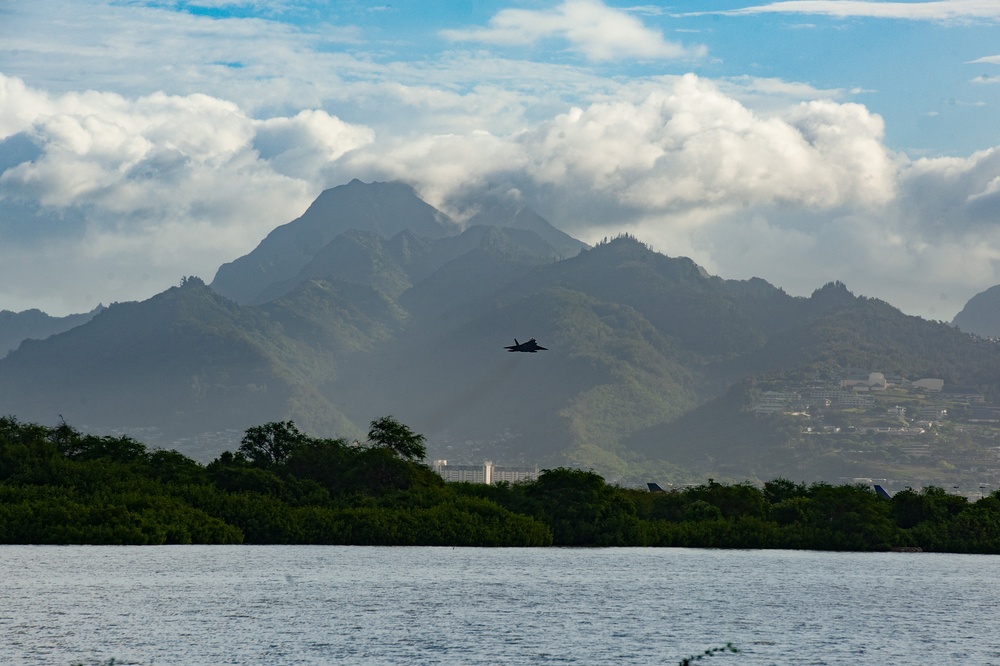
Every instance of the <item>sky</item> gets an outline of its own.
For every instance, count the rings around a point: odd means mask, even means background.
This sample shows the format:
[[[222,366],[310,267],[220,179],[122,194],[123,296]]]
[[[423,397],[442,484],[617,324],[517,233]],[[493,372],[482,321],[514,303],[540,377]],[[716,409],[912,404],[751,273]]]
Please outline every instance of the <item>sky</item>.
[[[680,0],[639,4],[606,0],[396,1],[60,0],[0,0],[0,310],[40,309],[55,315],[88,311],[99,303],[146,299],[194,274],[210,282],[219,266],[247,253],[272,229],[299,216],[323,189],[352,181],[406,181],[427,201],[462,221],[484,193],[529,206],[563,230],[588,243],[629,232],[666,256],[687,256],[724,279],[762,278],[793,295],[804,296],[837,279],[854,293],[887,301],[908,314],[949,322],[973,295],[1000,282],[1000,3],[995,0]]]

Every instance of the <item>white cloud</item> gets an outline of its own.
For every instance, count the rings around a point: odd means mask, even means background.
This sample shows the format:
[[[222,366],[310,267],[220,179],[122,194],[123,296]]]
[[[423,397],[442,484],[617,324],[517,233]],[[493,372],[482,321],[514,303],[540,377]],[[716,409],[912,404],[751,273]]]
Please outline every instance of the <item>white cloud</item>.
[[[432,203],[448,207],[474,191],[515,192],[555,224],[588,241],[627,229],[670,255],[686,254],[725,277],[761,276],[794,293],[807,293],[829,279],[843,279],[858,293],[882,297],[915,313],[931,312],[914,293],[953,293],[949,306],[935,299],[942,316],[953,314],[972,293],[999,281],[1000,233],[992,212],[1000,205],[1000,149],[961,158],[910,161],[883,146],[883,120],[860,105],[823,99],[822,92],[769,81],[741,81],[758,95],[773,89],[776,99],[792,99],[796,90],[813,99],[755,111],[728,93],[739,88],[688,75],[619,88],[617,97],[572,108],[506,132],[471,129],[448,133],[417,131],[383,136],[319,110],[255,120],[234,103],[203,95],[175,96],[159,93],[136,98],[97,92],[50,95],[3,76],[5,135],[30,134],[39,156],[8,169],[0,177],[0,206],[11,212],[0,227],[0,295],[5,307],[40,306],[57,313],[90,308],[98,301],[141,299],[191,273],[210,279],[218,265],[250,250],[270,229],[298,215],[321,188],[350,180],[400,179],[412,183]],[[442,113],[460,113],[457,99],[438,106]],[[426,91],[402,89],[399,97],[421,96]]]
[[[308,24],[302,27],[259,19],[214,19],[133,3],[83,3],[54,0],[50,3],[17,3],[0,23],[0,72],[13,73],[53,93],[78,91],[81,86],[137,98],[159,91],[181,96],[203,93],[233,102],[249,117],[294,116],[304,109],[323,109],[349,122],[363,123],[378,132],[443,133],[485,129],[507,131],[565,108],[565,99],[585,99],[596,94],[611,94],[621,83],[584,68],[562,63],[499,58],[485,51],[451,50],[429,58],[409,58],[399,52],[410,45],[395,43],[361,43],[359,28],[348,25]],[[0,107],[0,124],[6,110]]]
[[[665,40],[661,34],[644,26],[641,21],[625,11],[612,8],[597,0],[567,0],[550,10],[503,9],[490,20],[489,28],[475,28],[463,30],[444,30],[441,34],[448,39],[458,42],[468,41],[506,45],[530,45],[545,39],[558,39],[566,41],[572,50],[579,52],[592,61],[606,61],[627,58],[654,60],[704,56],[703,47],[691,49]]]
[[[346,123],[322,111],[303,111],[295,116],[252,120],[234,103],[203,95],[174,96],[161,93],[130,99],[116,94],[89,92],[53,96],[31,89],[18,80],[0,75],[0,90],[4,91],[4,134],[30,136],[39,154],[2,171],[0,184],[0,301],[16,303],[34,297],[56,312],[91,308],[96,301],[139,299],[176,282],[182,274],[199,274],[209,281],[220,264],[250,250],[271,228],[300,214],[321,188],[323,167],[373,139],[371,129]]]
[[[637,6],[623,7],[623,11],[652,16],[663,16],[666,12],[664,7],[656,5],[635,5]]]
[[[370,128],[351,125],[321,110],[304,110],[292,118],[279,117],[253,122],[256,132],[253,143],[259,154],[271,164],[279,173],[308,182],[315,179],[317,174],[329,163],[339,159],[347,152],[374,142],[374,133]]]
[[[956,21],[983,20],[993,21],[1000,20],[1000,5],[994,0],[937,0],[912,2],[873,0],[785,0],[766,4],[719,12],[699,12],[729,15],[747,15],[773,13],[784,13],[832,16],[838,18],[861,17],[951,22]]]
[[[714,83],[720,92],[738,101],[757,113],[765,115],[779,115],[786,109],[804,101],[843,101],[868,91],[853,89],[849,91],[840,89],[819,89],[805,83],[785,80],[771,77],[740,76],[714,80]]]
[[[9,3],[0,22],[0,52],[7,62],[0,62],[0,69],[29,81],[45,81],[49,90],[67,92],[86,87],[137,97],[159,91],[183,95],[205,92],[237,103],[249,114],[265,108],[270,114],[318,106],[324,92],[340,85],[339,72],[355,75],[372,68],[371,63],[330,49],[331,44],[356,43],[359,35],[355,26],[322,24],[301,28],[274,20],[255,18],[210,18],[176,10],[177,3],[72,2],[57,0],[43,3]],[[269,10],[280,11],[273,3],[267,3]]]
[[[855,293],[881,298],[912,314],[950,320],[973,294],[1000,282],[1000,226],[995,212],[1000,209],[1000,147],[963,158],[943,158],[897,161],[896,194],[882,205],[858,206],[852,210],[807,208],[753,207],[717,215],[712,222],[681,232],[664,220],[647,220],[640,229],[661,246],[682,245],[690,249],[694,258],[729,277],[761,276],[797,294],[806,295],[827,280],[844,280]]]
[[[825,89],[778,78],[731,77],[713,82],[701,77],[605,78],[584,67],[496,58],[488,52],[456,51],[420,61],[320,49],[318,34],[262,20],[216,21],[139,6],[67,4],[51,28],[36,34],[0,24],[0,41],[26,55],[22,69],[51,84],[46,91],[0,75],[0,139],[15,135],[40,151],[0,176],[0,307],[42,307],[56,313],[90,308],[98,301],[144,298],[191,273],[210,279],[218,265],[250,250],[270,229],[298,215],[321,188],[358,178],[407,180],[433,203],[449,206],[472,190],[519,191],[527,204],[586,241],[628,229],[669,255],[688,255],[724,277],[763,277],[794,293],[807,294],[827,280],[844,279],[855,292],[885,298],[910,312],[951,317],[974,292],[1000,282],[1000,235],[996,230],[1000,168],[993,150],[962,158],[910,161],[884,147],[882,118],[851,100],[863,90]],[[504,39],[532,44],[556,39],[593,61],[691,56],[628,13],[592,2],[565,2],[548,11],[504,10],[484,29],[450,35],[491,44]],[[43,13],[42,3],[18,3],[15,11]],[[81,80],[101,92],[84,92],[67,60],[79,67]],[[332,38],[349,40],[355,33],[341,25]]]
[[[46,95],[29,89],[21,79],[0,75],[0,140],[22,131],[30,126],[34,118],[42,114],[51,112],[52,107]]]
[[[602,223],[585,215],[591,198],[626,209],[672,211],[705,206],[792,205],[831,207],[882,204],[894,196],[895,159],[882,144],[883,121],[859,105],[814,101],[786,109],[785,117],[759,116],[703,79],[690,75],[663,80],[663,84],[636,100],[595,103],[585,108],[576,108],[506,138],[480,132],[378,146],[337,168],[359,167],[371,174],[379,163],[390,177],[406,179],[431,192],[445,192],[460,185],[509,181],[510,187],[544,190],[579,202],[561,217],[578,220],[576,228]]]
[[[1000,210],[1000,148],[968,157],[910,160],[885,148],[883,120],[860,104],[814,99],[764,113],[754,112],[708,80],[690,76],[660,79],[658,87],[638,86],[615,100],[577,107],[510,135],[476,132],[380,142],[345,156],[332,167],[342,180],[360,174],[367,179],[395,178],[411,182],[430,202],[448,208],[468,199],[471,190],[518,191],[524,201],[559,226],[590,242],[621,231],[633,232],[666,254],[690,256],[723,277],[763,277],[795,294],[807,295],[828,280],[845,280],[856,293],[883,298],[911,313],[950,319],[972,294],[1000,281],[1000,228],[994,211]]]

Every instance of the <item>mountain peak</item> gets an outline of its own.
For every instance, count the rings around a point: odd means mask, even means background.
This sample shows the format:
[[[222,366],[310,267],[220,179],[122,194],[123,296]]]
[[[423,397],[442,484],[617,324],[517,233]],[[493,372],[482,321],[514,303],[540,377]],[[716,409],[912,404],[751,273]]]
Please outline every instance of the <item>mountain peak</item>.
[[[855,299],[854,294],[848,290],[845,284],[839,281],[830,282],[813,292],[810,299],[815,303],[829,307],[852,303]]]
[[[348,230],[363,230],[388,239],[407,229],[417,237],[440,238],[458,234],[460,226],[444,214],[420,199],[411,186],[397,182],[365,183],[356,179],[347,184],[325,190],[300,217],[273,230],[251,253],[221,267],[210,286],[217,292],[241,303],[254,302],[270,285],[293,278],[334,238]]]
[[[511,203],[496,197],[491,197],[475,205],[478,210],[467,222],[468,227],[483,225],[484,226],[526,230],[536,234],[556,251],[560,258],[568,258],[577,255],[581,250],[586,249],[587,245],[553,226],[533,209],[518,202]]]
[[[599,247],[605,247],[628,248],[653,252],[651,247],[634,236],[627,233],[623,233],[611,238],[606,237],[596,245]]]
[[[676,278],[694,279],[698,280],[713,278],[710,274],[694,261],[686,257],[670,257],[658,252],[648,245],[632,235],[625,233],[612,238],[605,238],[596,245],[590,253],[595,257],[602,257],[606,261],[610,259],[614,261],[632,261],[649,262],[656,265],[658,271],[672,275]]]
[[[955,317],[952,324],[964,332],[986,337],[1000,337],[1000,285],[995,285],[973,296]]]

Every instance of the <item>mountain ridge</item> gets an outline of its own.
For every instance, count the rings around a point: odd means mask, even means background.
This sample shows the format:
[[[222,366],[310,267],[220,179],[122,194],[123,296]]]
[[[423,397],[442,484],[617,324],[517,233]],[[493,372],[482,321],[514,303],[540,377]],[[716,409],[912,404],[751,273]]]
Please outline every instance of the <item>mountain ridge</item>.
[[[419,199],[412,188],[401,183],[379,183],[365,184],[356,179],[347,184],[324,191],[299,218],[276,228],[249,254],[221,266],[211,284],[215,291],[240,303],[256,302],[262,290],[274,282],[290,279],[322,248],[340,233],[355,229],[369,230],[384,236],[391,236],[405,229],[412,229],[418,236],[438,238],[458,232],[459,226],[444,214]]]
[[[974,295],[952,321],[953,325],[968,333],[990,338],[1000,338],[1000,285],[996,285]]]
[[[66,331],[88,321],[104,309],[104,305],[99,305],[89,312],[73,314],[62,317],[54,317],[37,309],[32,309],[16,312],[6,310],[0,311],[0,358],[17,348],[26,339],[44,339],[52,335]]]
[[[883,302],[854,295],[839,281],[819,288],[808,298],[794,297],[761,279],[729,280],[710,275],[689,258],[664,256],[627,234],[565,256],[534,229],[512,224],[453,226],[408,189],[354,181],[324,199],[345,204],[313,244],[284,265],[255,274],[263,256],[277,261],[289,246],[284,239],[273,253],[266,243],[218,273],[211,289],[195,277],[142,303],[118,304],[73,331],[26,345],[0,363],[0,407],[23,418],[50,422],[60,414],[80,425],[160,427],[177,439],[201,429],[244,428],[269,420],[293,419],[312,433],[352,436],[374,418],[390,413],[426,435],[432,455],[470,461],[482,458],[530,464],[591,466],[614,478],[634,478],[640,474],[764,474],[768,469],[814,476],[855,469],[843,462],[849,452],[814,451],[791,420],[761,421],[749,410],[758,389],[745,378],[757,377],[769,385],[854,367],[906,375],[941,377],[950,384],[976,384],[993,397],[1000,374],[997,349],[946,325],[907,316]],[[214,289],[219,276],[245,270],[257,276],[242,303]],[[525,356],[504,351],[514,338],[536,337],[549,351]],[[351,220],[347,213],[387,190],[396,202]],[[288,239],[322,220],[304,216],[279,228]],[[742,450],[740,431],[773,440]],[[405,225],[410,209],[419,229],[430,223],[435,239]],[[390,218],[394,227],[364,228],[367,221]]]

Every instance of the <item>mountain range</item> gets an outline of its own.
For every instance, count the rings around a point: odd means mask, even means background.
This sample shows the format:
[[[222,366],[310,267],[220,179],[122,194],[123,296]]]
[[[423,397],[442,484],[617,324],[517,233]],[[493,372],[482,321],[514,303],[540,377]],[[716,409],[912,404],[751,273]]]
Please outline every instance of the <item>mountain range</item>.
[[[475,214],[460,223],[426,203],[406,184],[353,182],[324,192],[301,217],[275,229],[252,252],[220,267],[210,284],[194,276],[144,302],[114,303],[79,325],[41,340],[27,340],[0,361],[0,411],[43,424],[61,420],[98,432],[129,432],[206,460],[231,447],[240,430],[268,421],[290,419],[315,435],[361,437],[369,420],[391,414],[427,437],[429,455],[454,461],[584,466],[629,483],[642,479],[759,478],[836,479],[913,471],[896,458],[856,460],[840,444],[819,446],[782,418],[760,418],[747,408],[764,385],[806,381],[858,369],[914,378],[941,377],[949,385],[974,386],[991,400],[1000,382],[1000,355],[995,347],[952,326],[905,315],[884,302],[854,295],[841,282],[822,286],[808,298],[794,297],[761,279],[729,280],[710,275],[689,258],[667,256],[626,235],[590,247],[558,230],[530,209],[492,198],[480,201]],[[533,337],[549,350],[535,354],[507,353],[503,346]]]
[[[90,320],[94,315],[104,309],[101,305],[87,313],[72,314],[64,317],[53,317],[37,309],[32,309],[16,312],[6,310],[0,311],[0,358],[19,346],[22,341],[28,339],[40,339],[69,330]]]
[[[952,323],[963,331],[986,338],[1000,338],[1000,285],[996,285],[973,296],[956,316]]]

